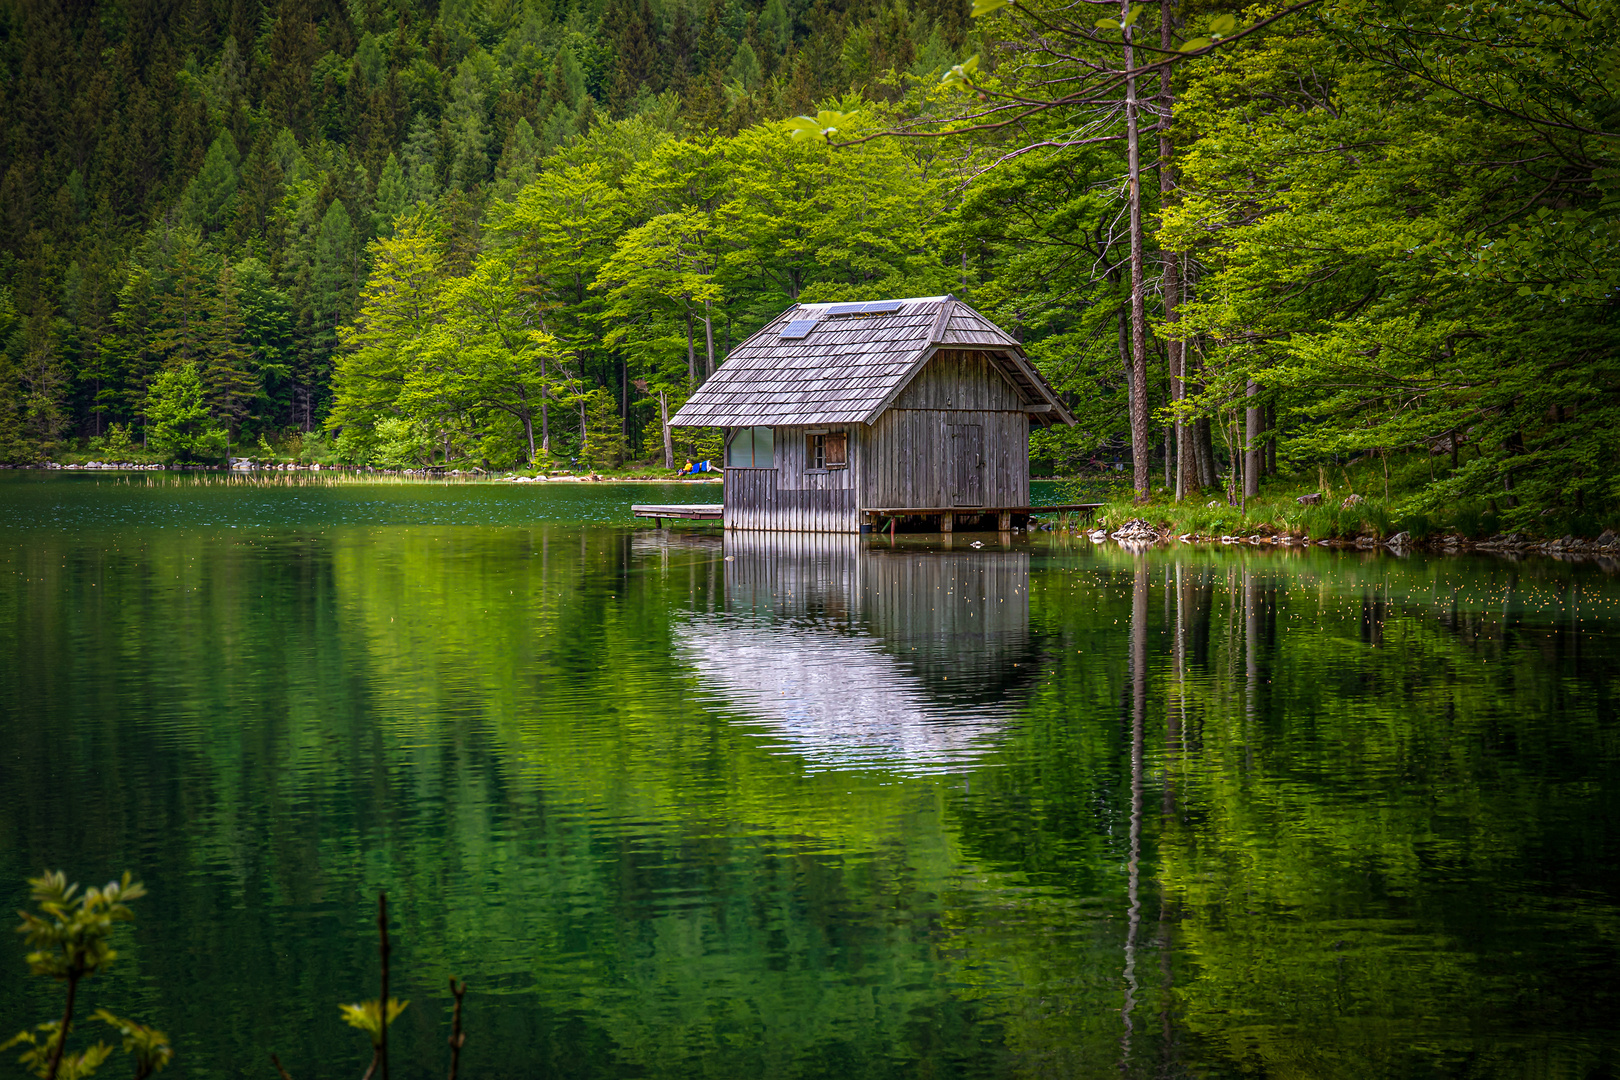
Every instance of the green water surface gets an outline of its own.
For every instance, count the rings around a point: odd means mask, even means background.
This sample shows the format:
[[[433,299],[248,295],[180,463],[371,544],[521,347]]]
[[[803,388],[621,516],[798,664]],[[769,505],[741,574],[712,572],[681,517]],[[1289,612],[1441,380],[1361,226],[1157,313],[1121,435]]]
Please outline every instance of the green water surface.
[[[1620,1066],[1615,965],[1620,944],[1616,577],[1599,564],[1184,548],[1136,554],[1052,535],[860,541],[653,529],[630,518],[631,502],[717,501],[711,486],[426,484],[244,486],[13,472],[0,481],[0,902],[25,904],[24,876],[54,866],[89,884],[132,868],[150,887],[113,971],[86,984],[88,1002],[147,1020],[175,1037],[179,1076],[269,1076],[273,1049],[297,1079],[360,1075],[370,1052],[336,1007],[375,994],[375,894],[386,889],[394,917],[394,992],[412,1003],[394,1029],[393,1077],[444,1076],[450,976],[467,979],[465,1077],[1279,1077],[1613,1077]],[[0,1037],[55,1014],[61,991],[25,977],[21,940],[1,948]]]

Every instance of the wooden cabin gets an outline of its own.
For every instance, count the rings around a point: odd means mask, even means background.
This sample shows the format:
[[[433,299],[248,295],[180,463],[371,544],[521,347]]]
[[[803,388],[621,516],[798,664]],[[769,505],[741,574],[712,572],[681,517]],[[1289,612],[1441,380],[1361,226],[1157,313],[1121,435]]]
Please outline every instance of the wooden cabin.
[[[1032,424],[1074,423],[1073,418],[1012,337],[967,305],[948,296],[869,302],[795,305],[740,345],[670,421],[673,426],[726,428],[723,517],[725,528],[850,533],[898,519],[933,517],[946,532],[965,519],[981,519],[1008,529],[1029,512],[1029,435]]]

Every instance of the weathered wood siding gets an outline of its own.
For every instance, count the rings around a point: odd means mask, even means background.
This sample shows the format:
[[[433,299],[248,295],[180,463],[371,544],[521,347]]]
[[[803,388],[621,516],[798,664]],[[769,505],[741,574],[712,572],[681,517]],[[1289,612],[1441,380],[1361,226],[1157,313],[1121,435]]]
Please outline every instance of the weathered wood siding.
[[[860,425],[838,428],[849,433],[849,466],[840,469],[818,470],[808,468],[806,427],[775,427],[775,469],[726,469],[724,525],[727,529],[857,533],[859,529],[857,474],[862,451]]]
[[[866,472],[862,506],[870,507],[1027,506],[1029,495],[1028,464],[1029,417],[1024,413],[969,410],[895,409],[884,414],[872,427],[864,442],[872,467]],[[983,450],[977,502],[963,500],[971,486],[956,481],[961,462],[954,451],[951,427],[980,426]]]
[[[897,398],[894,407],[881,416],[865,435],[863,451],[870,466],[861,473],[862,507],[1026,506],[1029,497],[1028,458],[1029,419],[1022,396],[983,352],[938,351]],[[977,457],[977,483],[967,473],[970,457]],[[979,453],[970,455],[962,451],[976,443]]]
[[[777,494],[777,470],[773,468],[726,468],[724,472],[723,501],[723,524],[725,529],[746,529],[769,528],[768,521],[774,516]]]
[[[1001,372],[986,353],[977,351],[940,350],[935,353],[895,400],[892,408],[1000,411],[1022,411],[1025,403],[1021,394]]]

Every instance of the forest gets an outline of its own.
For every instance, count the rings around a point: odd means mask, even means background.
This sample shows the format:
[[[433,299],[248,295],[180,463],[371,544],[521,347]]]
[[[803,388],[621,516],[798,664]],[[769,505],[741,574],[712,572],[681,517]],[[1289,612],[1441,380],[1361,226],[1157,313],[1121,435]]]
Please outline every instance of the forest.
[[[1620,1],[1306,0],[1302,3],[788,0],[6,0],[0,14],[0,460],[217,460],[237,455],[392,468],[612,467],[716,454],[722,433],[671,431],[664,421],[739,342],[793,302],[955,294],[1015,334],[1081,421],[1034,438],[1038,472],[1124,469],[1136,493],[1188,500],[1258,491],[1261,476],[1375,461],[1418,477],[1411,508],[1487,505],[1504,527],[1598,528],[1620,504],[1615,462],[1620,397]]]

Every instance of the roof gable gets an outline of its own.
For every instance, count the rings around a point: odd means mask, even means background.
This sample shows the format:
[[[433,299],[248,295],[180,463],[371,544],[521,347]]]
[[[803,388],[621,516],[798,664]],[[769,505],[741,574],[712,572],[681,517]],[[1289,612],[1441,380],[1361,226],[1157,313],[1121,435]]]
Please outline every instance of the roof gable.
[[[799,304],[790,308],[740,345],[670,421],[673,426],[782,426],[841,423],[871,423],[888,407],[938,348],[964,348],[994,351],[1005,361],[1001,371],[1034,404],[1046,405],[1055,419],[1073,423],[1056,395],[1024,357],[1017,342],[972,308],[948,295],[854,304]]]

